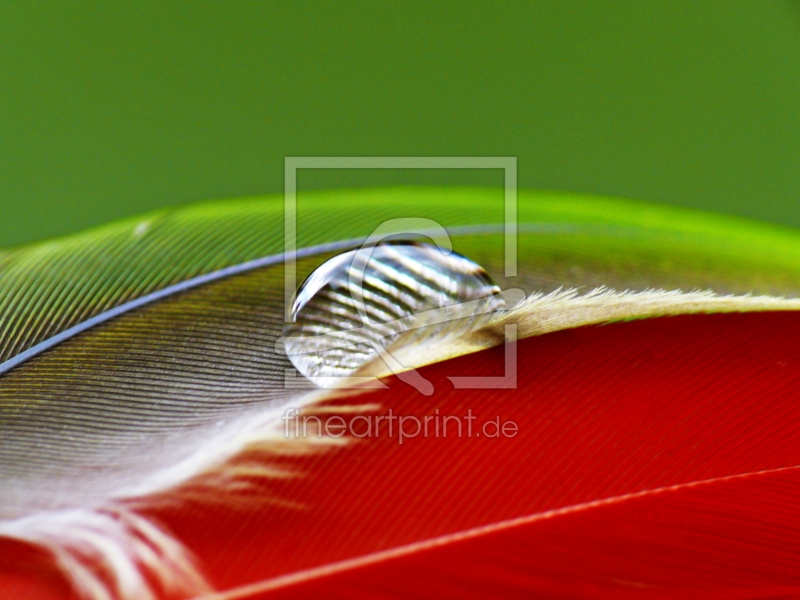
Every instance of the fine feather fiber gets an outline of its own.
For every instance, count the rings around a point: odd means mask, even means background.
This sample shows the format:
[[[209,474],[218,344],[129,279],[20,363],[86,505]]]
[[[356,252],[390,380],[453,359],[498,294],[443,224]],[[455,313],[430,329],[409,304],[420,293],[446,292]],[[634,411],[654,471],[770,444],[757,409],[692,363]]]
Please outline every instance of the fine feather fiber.
[[[283,417],[290,408],[316,415],[366,415],[406,403],[409,414],[426,406],[410,388],[345,393],[318,389],[302,378],[278,346],[284,323],[283,203],[281,197],[216,203],[159,213],[0,254],[0,536],[39,546],[79,596],[92,599],[193,597],[389,550],[370,544],[371,537],[343,545],[342,554],[285,550],[299,539],[284,523],[336,499],[341,489],[320,484],[349,453],[381,448],[378,440],[323,436],[286,437]],[[386,220],[420,213],[449,229],[454,250],[481,264],[501,288],[520,288],[528,297],[521,305],[474,328],[453,329],[443,341],[391,348],[408,368],[470,360],[464,355],[502,342],[504,325],[515,324],[521,339],[612,321],[704,313],[797,311],[800,286],[800,235],[779,228],[611,200],[520,192],[517,277],[506,277],[502,215],[492,191],[412,189],[307,194],[299,203],[297,281],[337,252],[356,246]],[[187,529],[187,515],[222,514],[258,523],[259,537],[248,542],[217,532],[216,549]],[[476,505],[459,521],[413,531],[414,540],[383,536],[398,548],[522,514],[495,514]],[[249,543],[266,545],[269,565],[238,554],[239,562],[257,562],[234,577],[219,563],[233,544],[249,549]],[[535,386],[525,354],[520,354],[520,391]],[[490,408],[496,397],[472,391],[458,399]],[[582,371],[606,352],[598,344],[578,362]],[[443,385],[436,385],[435,405],[449,401]],[[470,449],[453,447],[451,456],[472,457]],[[375,498],[376,506],[391,509],[389,495]],[[379,452],[388,469],[399,457]],[[518,343],[535,356],[534,339]],[[214,529],[207,520],[193,524],[197,530]],[[414,469],[399,462],[396,473],[411,473]],[[418,497],[400,487],[396,497]],[[612,325],[629,331],[638,322]],[[789,466],[770,463],[758,470]],[[588,490],[579,476],[573,485]],[[372,374],[388,375],[373,364]],[[659,487],[681,484],[664,480]]]

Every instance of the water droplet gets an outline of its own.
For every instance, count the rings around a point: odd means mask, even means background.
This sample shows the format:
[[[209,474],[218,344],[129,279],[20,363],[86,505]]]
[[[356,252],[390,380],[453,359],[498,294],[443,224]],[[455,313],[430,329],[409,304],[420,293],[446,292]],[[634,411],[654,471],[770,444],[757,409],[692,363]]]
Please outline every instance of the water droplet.
[[[506,308],[499,290],[480,265],[454,252],[447,254],[433,245],[405,242],[385,244],[346,252],[330,259],[315,270],[298,289],[291,311],[290,321],[284,332],[284,344],[291,361],[300,372],[318,385],[325,387],[336,385],[336,378],[350,376],[361,366],[381,356],[393,371],[392,358],[386,350],[404,334],[404,344],[443,336],[457,328],[472,327],[479,319],[487,319],[492,312]]]

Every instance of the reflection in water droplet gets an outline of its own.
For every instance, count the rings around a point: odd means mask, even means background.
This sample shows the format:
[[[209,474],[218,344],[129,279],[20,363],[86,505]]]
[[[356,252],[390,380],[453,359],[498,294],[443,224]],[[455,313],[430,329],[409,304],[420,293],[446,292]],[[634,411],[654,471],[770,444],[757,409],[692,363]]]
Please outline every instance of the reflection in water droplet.
[[[506,307],[500,291],[478,264],[453,252],[446,255],[438,248],[430,245],[406,242],[385,244],[346,252],[329,260],[315,270],[300,287],[292,307],[291,320],[284,332],[285,349],[295,367],[304,375],[319,385],[328,386],[333,384],[332,378],[349,376],[361,366],[373,360],[409,329],[412,340],[440,336],[456,327],[469,327],[477,320]]]

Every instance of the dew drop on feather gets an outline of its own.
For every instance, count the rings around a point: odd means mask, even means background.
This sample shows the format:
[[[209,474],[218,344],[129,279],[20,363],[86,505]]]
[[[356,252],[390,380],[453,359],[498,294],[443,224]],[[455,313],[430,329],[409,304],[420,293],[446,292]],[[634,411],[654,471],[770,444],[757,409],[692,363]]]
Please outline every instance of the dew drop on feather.
[[[404,334],[410,335],[409,343],[432,339],[458,327],[469,327],[478,320],[506,307],[498,288],[480,265],[454,252],[445,253],[436,246],[418,243],[398,242],[351,250],[331,258],[316,269],[299,288],[292,305],[289,322],[284,331],[284,348],[295,367],[304,375],[322,387],[334,386],[336,378],[349,376],[385,351]]]

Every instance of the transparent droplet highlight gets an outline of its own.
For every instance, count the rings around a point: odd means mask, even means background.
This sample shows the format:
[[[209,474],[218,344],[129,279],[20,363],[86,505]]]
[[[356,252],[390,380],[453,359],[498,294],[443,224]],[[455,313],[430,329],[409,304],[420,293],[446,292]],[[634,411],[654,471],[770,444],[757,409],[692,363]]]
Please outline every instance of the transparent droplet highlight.
[[[380,356],[394,370],[388,349],[404,334],[404,345],[443,336],[457,328],[468,328],[506,306],[500,291],[480,265],[454,252],[446,254],[439,248],[427,244],[403,242],[383,244],[346,252],[330,259],[315,270],[298,289],[283,337],[285,350],[297,370],[322,388],[336,386],[338,378],[349,377],[362,366]]]

